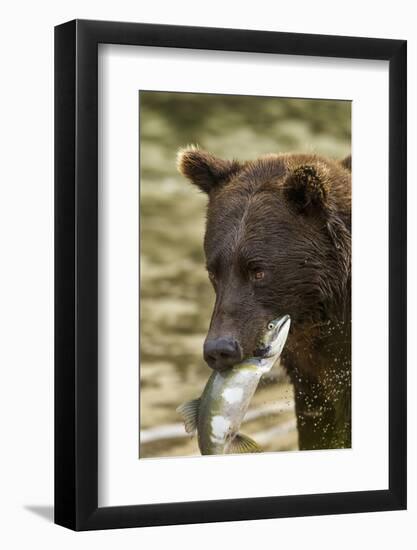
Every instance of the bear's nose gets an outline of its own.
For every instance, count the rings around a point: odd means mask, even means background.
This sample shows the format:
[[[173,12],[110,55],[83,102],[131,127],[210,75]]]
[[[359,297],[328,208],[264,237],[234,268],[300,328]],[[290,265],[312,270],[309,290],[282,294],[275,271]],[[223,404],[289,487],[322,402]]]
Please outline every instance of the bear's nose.
[[[204,358],[210,368],[217,370],[224,370],[240,362],[243,357],[241,348],[237,340],[231,337],[222,337],[208,340],[204,343]]]

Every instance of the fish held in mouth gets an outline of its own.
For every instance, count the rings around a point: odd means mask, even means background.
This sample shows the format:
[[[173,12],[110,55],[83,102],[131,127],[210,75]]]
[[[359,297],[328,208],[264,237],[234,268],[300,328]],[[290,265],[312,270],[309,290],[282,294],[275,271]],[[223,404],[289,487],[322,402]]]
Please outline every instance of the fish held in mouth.
[[[212,373],[200,397],[185,403],[176,409],[183,418],[186,432],[191,434],[197,432],[200,451],[202,455],[219,454],[228,454],[262,452],[262,450],[253,439],[239,432],[240,426],[261,378],[265,373],[269,372],[281,354],[286,342],[291,322],[289,315],[285,315],[268,323],[259,341],[254,356],[246,359],[226,371],[216,371]]]

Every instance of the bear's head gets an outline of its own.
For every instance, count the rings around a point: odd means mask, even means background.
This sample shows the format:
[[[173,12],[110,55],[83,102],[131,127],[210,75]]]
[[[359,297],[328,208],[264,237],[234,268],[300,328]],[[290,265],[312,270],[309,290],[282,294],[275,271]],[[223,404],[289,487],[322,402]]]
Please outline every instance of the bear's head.
[[[204,346],[204,357],[210,367],[217,369],[224,369],[256,353],[259,337],[271,319],[286,314],[291,315],[292,327],[288,344],[308,327],[327,324],[342,315],[350,299],[350,255],[351,251],[350,228],[351,195],[350,159],[338,162],[314,155],[286,154],[269,155],[250,162],[243,162],[224,160],[197,148],[192,147],[179,151],[178,166],[181,173],[208,196],[207,224],[204,244],[208,274],[215,291],[216,299],[209,330]]]

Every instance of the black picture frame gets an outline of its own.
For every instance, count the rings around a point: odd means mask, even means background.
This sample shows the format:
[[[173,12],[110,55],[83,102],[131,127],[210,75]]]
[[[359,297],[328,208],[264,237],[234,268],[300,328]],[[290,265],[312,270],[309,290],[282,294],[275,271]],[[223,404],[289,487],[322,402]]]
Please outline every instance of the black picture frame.
[[[332,514],[406,509],[406,40],[396,40],[210,28],[204,28],[96,21],[74,20],[55,27],[55,392],[55,523],[76,530],[85,530]],[[389,61],[389,488],[385,490],[254,498],[112,507],[98,507],[98,352],[97,348],[98,322],[98,129],[98,45],[103,43],[312,56],[381,60]]]

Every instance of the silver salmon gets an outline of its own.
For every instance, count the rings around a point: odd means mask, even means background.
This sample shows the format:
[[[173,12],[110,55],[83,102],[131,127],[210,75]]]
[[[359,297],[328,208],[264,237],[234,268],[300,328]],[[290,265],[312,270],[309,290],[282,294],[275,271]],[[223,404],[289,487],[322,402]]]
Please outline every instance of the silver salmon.
[[[281,354],[287,339],[290,326],[290,317],[286,315],[269,323],[258,345],[257,356],[247,359],[225,371],[216,371],[212,373],[203,391],[201,397],[185,403],[176,409],[183,417],[186,433],[193,433],[197,430],[199,447],[202,455],[213,454],[227,454],[261,452],[262,450],[253,439],[243,434],[239,433],[239,429],[262,375],[269,371]]]

